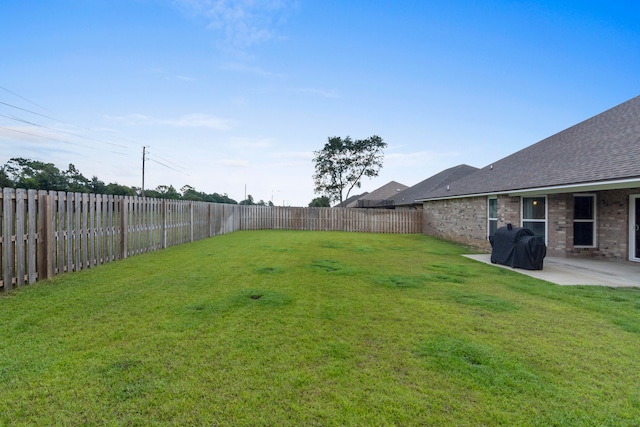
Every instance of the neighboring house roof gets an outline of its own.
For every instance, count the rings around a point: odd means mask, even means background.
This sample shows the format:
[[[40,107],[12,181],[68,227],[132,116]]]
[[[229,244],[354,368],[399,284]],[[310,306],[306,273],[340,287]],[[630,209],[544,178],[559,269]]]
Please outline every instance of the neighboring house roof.
[[[346,205],[346,207],[357,207],[359,201],[382,201],[387,200],[394,196],[399,192],[408,188],[409,187],[405,185],[394,181],[390,181],[390,182],[379,188],[358,198],[357,200],[353,201]]]
[[[444,188],[454,182],[472,173],[479,171],[478,168],[464,164],[462,164],[447,169],[432,176],[411,187],[408,188],[390,198],[394,203],[395,206],[405,206],[415,204],[417,200],[427,195],[431,192],[440,188]]]
[[[419,200],[449,198],[502,193],[522,193],[540,191],[552,192],[589,191],[613,188],[628,188],[640,186],[640,95],[628,101],[554,135],[500,160],[443,188],[434,189]]]
[[[368,194],[368,192],[364,192],[364,193],[357,195],[352,196],[347,199],[341,203],[338,204],[333,207],[348,207],[346,206],[354,202],[360,198]]]

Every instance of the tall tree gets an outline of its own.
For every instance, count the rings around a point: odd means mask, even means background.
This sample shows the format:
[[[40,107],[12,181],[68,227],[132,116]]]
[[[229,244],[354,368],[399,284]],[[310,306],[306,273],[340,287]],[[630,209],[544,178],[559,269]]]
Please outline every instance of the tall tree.
[[[88,185],[89,188],[91,193],[100,194],[106,194],[106,185],[103,181],[99,180],[97,176],[94,175]]]
[[[68,191],[75,192],[90,192],[91,189],[90,186],[91,181],[90,181],[80,173],[80,172],[73,164],[69,164],[68,170],[63,173],[67,181]]]
[[[348,198],[352,188],[361,188],[361,181],[363,177],[377,177],[383,161],[383,151],[387,145],[381,137],[375,135],[366,139],[360,140],[353,140],[348,136],[343,139],[339,137],[330,137],[322,150],[314,152],[315,172],[313,176],[316,194],[325,195],[331,201],[337,201],[341,203]]]

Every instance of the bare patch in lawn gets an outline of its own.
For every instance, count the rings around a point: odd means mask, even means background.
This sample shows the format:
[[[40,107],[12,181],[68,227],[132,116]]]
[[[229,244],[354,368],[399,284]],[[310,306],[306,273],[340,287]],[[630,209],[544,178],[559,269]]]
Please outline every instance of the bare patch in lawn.
[[[354,274],[354,270],[350,267],[336,260],[324,259],[312,261],[311,267],[315,270],[333,274],[343,275],[347,275]]]
[[[257,306],[272,307],[283,306],[291,303],[293,299],[290,295],[272,290],[260,289],[247,289],[241,291],[236,295],[231,298],[231,301],[234,306]]]
[[[256,269],[255,268],[255,272],[259,274],[279,274],[284,272],[284,269],[279,267],[260,267]]]
[[[469,306],[478,307],[489,311],[498,312],[502,312],[518,310],[521,307],[503,299],[487,294],[474,293],[468,290],[460,291],[452,291],[454,290],[448,292],[450,298],[454,301],[461,304]]]

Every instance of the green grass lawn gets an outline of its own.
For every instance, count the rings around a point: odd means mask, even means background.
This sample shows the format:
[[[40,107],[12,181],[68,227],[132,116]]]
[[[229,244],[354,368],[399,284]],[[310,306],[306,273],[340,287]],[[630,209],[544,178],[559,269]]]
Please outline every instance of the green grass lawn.
[[[425,236],[321,232],[254,231],[238,232],[139,256],[22,288],[0,299],[0,425],[94,425],[321,426],[502,425],[631,426],[640,423],[640,291],[591,287],[561,287],[461,257],[465,248]]]

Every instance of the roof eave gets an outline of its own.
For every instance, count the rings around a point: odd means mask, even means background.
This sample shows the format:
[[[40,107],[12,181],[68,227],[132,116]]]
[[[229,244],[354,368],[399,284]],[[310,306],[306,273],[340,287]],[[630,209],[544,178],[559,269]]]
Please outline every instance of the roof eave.
[[[422,202],[454,199],[489,196],[500,195],[518,196],[556,194],[578,192],[599,191],[640,187],[640,177],[635,177],[626,179],[579,183],[540,187],[521,189],[517,189],[469,194],[417,199],[416,202],[422,203]]]

